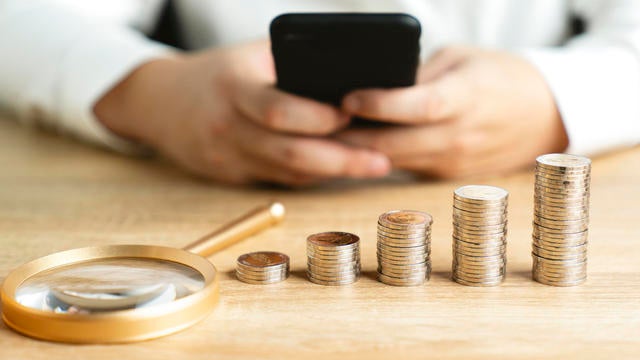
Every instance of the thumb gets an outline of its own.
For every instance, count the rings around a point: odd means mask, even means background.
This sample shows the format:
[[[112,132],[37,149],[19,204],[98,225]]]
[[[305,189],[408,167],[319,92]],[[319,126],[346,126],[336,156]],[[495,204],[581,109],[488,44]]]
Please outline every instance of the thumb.
[[[469,56],[473,49],[469,47],[457,46],[447,46],[449,47],[444,47],[435,52],[425,63],[420,66],[417,77],[417,82],[420,83],[431,81],[451,70],[459,66],[470,57]]]
[[[406,88],[384,89],[373,89],[357,90],[345,96],[343,100],[342,107],[345,112],[352,115],[393,123],[404,124],[420,124],[435,123],[448,120],[457,117],[466,111],[473,100],[473,96],[468,79],[466,68],[461,66],[440,76],[433,80]]]

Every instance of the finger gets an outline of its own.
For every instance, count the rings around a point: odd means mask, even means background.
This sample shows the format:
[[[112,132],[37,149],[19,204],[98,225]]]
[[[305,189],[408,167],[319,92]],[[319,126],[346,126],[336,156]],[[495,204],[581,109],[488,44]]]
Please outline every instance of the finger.
[[[342,106],[343,110],[352,115],[393,123],[412,124],[421,124],[434,123],[446,121],[460,115],[469,108],[473,99],[464,71],[456,70],[446,74],[431,82],[407,88],[385,89],[375,89],[357,90],[349,94],[344,98]]]
[[[420,66],[418,73],[417,80],[418,83],[428,82],[433,80],[447,72],[453,69],[465,60],[467,59],[472,49],[468,47],[456,46],[449,46],[440,49],[433,54],[424,64]]]
[[[393,160],[403,157],[417,155],[423,155],[446,152],[450,148],[457,128],[449,123],[442,123],[440,124],[418,126],[407,126],[377,129],[359,129],[347,130],[336,135],[336,138],[344,142],[353,146],[372,149],[385,154]]]
[[[269,129],[297,134],[310,135],[326,135],[346,126],[349,122],[350,117],[333,106],[309,99],[284,92],[279,90],[267,83],[244,83],[237,86],[234,96],[236,108],[255,123]]]
[[[301,187],[313,185],[326,180],[326,178],[322,177],[305,174],[295,171],[293,171],[287,167],[283,166],[251,156],[248,156],[245,162],[250,169],[251,177],[256,180],[264,182],[277,184],[296,187]]]
[[[391,166],[387,157],[374,151],[349,147],[334,140],[319,138],[299,137],[271,132],[248,124],[247,129],[243,132],[247,135],[240,138],[240,145],[245,152],[255,157],[284,167],[292,171],[307,175],[332,178],[337,177],[370,178],[381,177],[389,173]]]
[[[394,168],[417,172],[423,174],[436,175],[436,169],[438,164],[442,163],[444,155],[440,153],[433,154],[424,154],[407,156],[395,158],[392,162]]]

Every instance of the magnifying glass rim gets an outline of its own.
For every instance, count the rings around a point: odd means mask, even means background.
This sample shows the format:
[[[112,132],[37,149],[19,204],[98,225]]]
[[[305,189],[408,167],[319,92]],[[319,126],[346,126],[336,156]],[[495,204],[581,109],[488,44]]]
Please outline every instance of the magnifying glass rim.
[[[199,255],[180,249],[162,246],[144,245],[109,245],[74,249],[51,254],[34,260],[11,271],[4,281],[0,294],[2,305],[2,317],[6,324],[16,331],[31,337],[47,340],[77,343],[106,343],[139,341],[167,335],[183,329],[204,318],[218,302],[219,278],[216,268],[211,262]],[[64,314],[30,308],[18,303],[16,299],[16,291],[26,280],[39,273],[56,268],[93,260],[113,258],[129,258],[150,259],[173,262],[193,268],[203,276],[204,284],[201,290],[166,304],[144,308],[120,310],[90,314]]]

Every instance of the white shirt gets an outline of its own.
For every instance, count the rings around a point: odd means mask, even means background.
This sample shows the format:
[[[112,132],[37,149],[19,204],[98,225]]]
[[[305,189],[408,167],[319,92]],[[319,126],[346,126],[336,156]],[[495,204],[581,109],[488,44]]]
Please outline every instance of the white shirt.
[[[177,0],[176,8],[188,45],[193,49],[230,44],[267,37],[269,21],[281,12],[320,11],[406,12],[418,18],[422,25],[421,45],[423,59],[446,44],[467,44],[511,50],[523,55],[539,69],[554,95],[570,139],[570,152],[590,155],[617,147],[640,144],[640,0],[320,0]],[[0,0],[0,107],[11,111],[24,123],[38,123],[118,149],[126,149],[127,143],[111,133],[97,121],[91,109],[98,99],[140,64],[165,54],[169,49],[147,39],[144,35],[152,30],[163,4],[162,0]],[[581,16],[588,25],[586,34],[569,39],[570,15]]]

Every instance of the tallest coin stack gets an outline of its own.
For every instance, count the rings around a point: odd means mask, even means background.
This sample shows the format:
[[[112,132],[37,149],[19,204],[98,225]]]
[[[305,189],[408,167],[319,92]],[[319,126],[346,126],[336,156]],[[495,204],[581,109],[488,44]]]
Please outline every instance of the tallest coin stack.
[[[533,259],[532,278],[543,284],[555,286],[572,286],[582,284],[587,278],[587,246],[589,211],[590,178],[591,162],[588,158],[565,154],[548,154],[537,157],[534,197],[534,211],[532,255]]]

